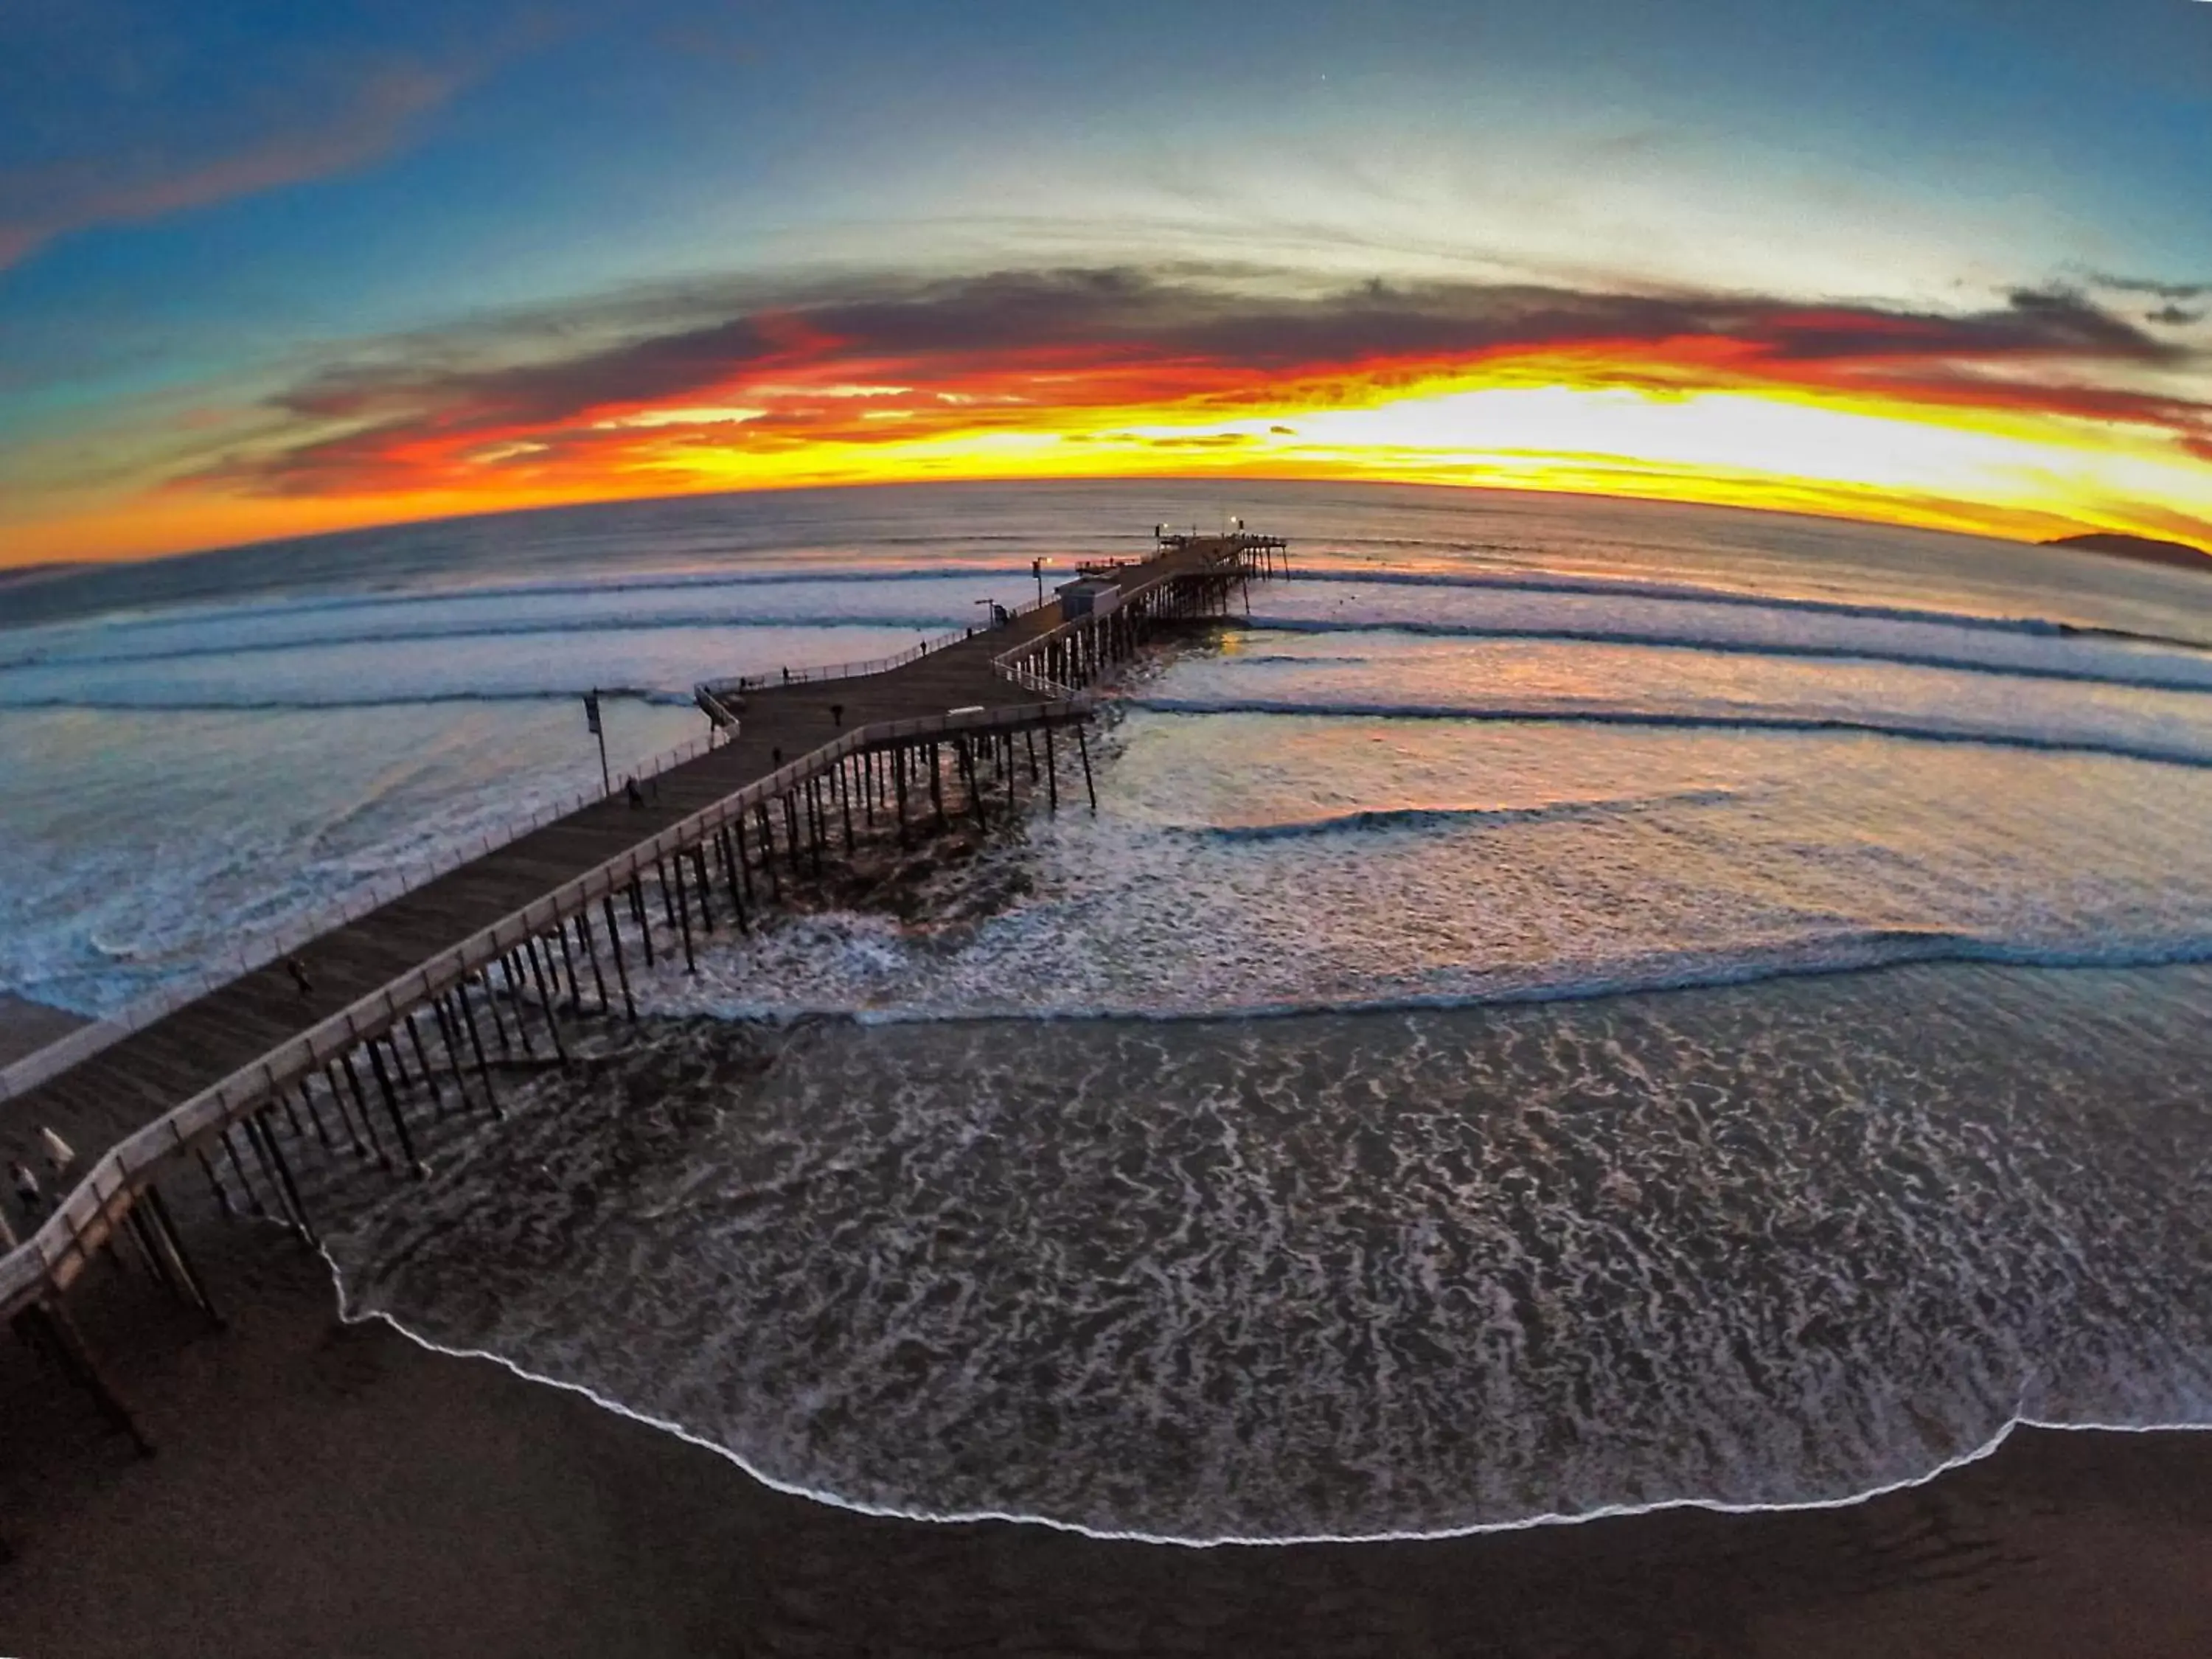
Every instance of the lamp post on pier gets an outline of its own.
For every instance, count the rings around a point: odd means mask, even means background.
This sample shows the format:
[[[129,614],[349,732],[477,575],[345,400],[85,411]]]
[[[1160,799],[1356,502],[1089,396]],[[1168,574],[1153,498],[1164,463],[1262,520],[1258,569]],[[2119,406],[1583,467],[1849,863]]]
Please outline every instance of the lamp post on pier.
[[[598,689],[594,688],[582,696],[587,730],[597,738],[603,778],[603,788],[605,793],[611,794],[611,785]]]

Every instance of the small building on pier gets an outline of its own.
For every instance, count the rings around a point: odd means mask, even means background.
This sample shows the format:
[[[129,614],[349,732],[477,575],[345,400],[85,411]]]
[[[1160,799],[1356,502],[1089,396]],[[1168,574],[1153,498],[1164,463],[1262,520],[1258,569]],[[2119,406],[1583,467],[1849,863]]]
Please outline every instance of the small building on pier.
[[[1104,578],[1085,577],[1060,586],[1055,590],[1060,599],[1061,619],[1064,623],[1107,615],[1117,607],[1121,595],[1119,583]]]

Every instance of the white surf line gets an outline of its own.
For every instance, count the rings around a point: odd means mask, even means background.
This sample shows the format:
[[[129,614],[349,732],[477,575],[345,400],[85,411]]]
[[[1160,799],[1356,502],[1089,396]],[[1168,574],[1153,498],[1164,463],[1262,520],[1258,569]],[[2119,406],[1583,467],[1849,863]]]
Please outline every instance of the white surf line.
[[[2087,974],[2212,965],[2212,939],[2191,939],[2140,950],[2066,952],[1934,933],[1921,949],[1913,936],[1901,934],[1892,954],[1839,955],[1835,960],[1722,963],[1673,974],[1620,975],[1473,990],[1342,996],[1325,1000],[1143,1007],[1104,1004],[975,1003],[963,1006],[908,1004],[879,1006],[834,1003],[758,1004],[702,996],[692,1003],[652,998],[652,990],[641,987],[639,1005],[643,1018],[677,1021],[699,1018],[781,1030],[811,1022],[846,1022],[858,1026],[957,1025],[994,1023],[1194,1024],[1516,1007],[1739,988],[1775,982],[1876,974],[1912,967],[1980,967]],[[741,940],[719,948],[744,950]]]
[[[418,1347],[447,1358],[491,1362],[525,1381],[578,1395],[616,1415],[666,1433],[721,1458],[763,1486],[836,1510],[875,1517],[951,1526],[999,1522],[1036,1527],[1107,1542],[1133,1542],[1188,1549],[1258,1548],[1437,1541],[1656,1514],[1686,1509],[1734,1515],[1780,1514],[1850,1509],[1893,1493],[1917,1489],[1993,1455],[2019,1427],[2083,1433],[2212,1432],[2212,1422],[2144,1424],[2065,1423],[2027,1418],[2021,1405],[1987,1441],[1919,1474],[1838,1498],[1748,1504],[1691,1497],[1606,1506],[1573,1514],[1551,1512],[1511,1520],[1422,1531],[1191,1538],[1163,1534],[1106,1529],[1049,1516],[1002,1510],[941,1512],[895,1508],[799,1485],[765,1472],[739,1454],[675,1422],[634,1409],[581,1383],[538,1373],[505,1356],[488,1350],[447,1347],[410,1328],[396,1316],[383,1310],[353,1311],[342,1273],[325,1247],[315,1245],[331,1271],[342,1324],[381,1322]]]

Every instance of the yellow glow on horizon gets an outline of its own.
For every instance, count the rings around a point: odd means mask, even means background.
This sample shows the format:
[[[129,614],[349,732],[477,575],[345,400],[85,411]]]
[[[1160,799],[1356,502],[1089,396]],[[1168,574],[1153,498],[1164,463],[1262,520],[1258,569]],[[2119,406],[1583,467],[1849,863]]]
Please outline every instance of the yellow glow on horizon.
[[[2202,540],[2212,534],[2212,465],[2189,457],[2166,431],[2033,411],[1908,404],[1818,389],[1734,384],[1707,366],[1523,356],[1470,371],[1324,379],[1118,407],[1055,408],[1006,386],[934,388],[853,380],[777,390],[826,398],[848,412],[836,421],[781,422],[765,386],[739,387],[723,400],[610,413],[573,428],[605,445],[582,456],[528,434],[494,436],[446,456],[434,488],[396,494],[256,495],[179,484],[0,529],[10,561],[121,557],[454,514],[720,490],[935,481],[1213,475],[1503,487],[1759,507],[2014,537],[2042,537],[2096,526]]]

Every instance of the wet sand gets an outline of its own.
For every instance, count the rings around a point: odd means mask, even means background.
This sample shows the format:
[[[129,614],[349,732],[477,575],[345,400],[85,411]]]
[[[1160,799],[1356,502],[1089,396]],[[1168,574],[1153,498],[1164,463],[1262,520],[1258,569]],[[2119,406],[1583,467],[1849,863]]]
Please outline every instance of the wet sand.
[[[267,1233],[202,1222],[191,1228],[232,1328],[210,1335],[147,1287],[102,1269],[78,1311],[161,1449],[143,1462],[15,1343],[0,1345],[0,1415],[10,1424],[0,1477],[0,1532],[17,1553],[0,1571],[0,1652],[76,1659],[155,1653],[368,1655],[1058,1654],[1823,1656],[2202,1656],[2212,1643],[2212,1435],[2017,1434],[1993,1456],[1927,1485],[1844,1510],[1747,1516],[1684,1510],[1455,1540],[1356,1547],[1201,1550],[1107,1543],[1012,1525],[938,1526],[863,1517],[766,1490],[718,1456],[489,1364],[429,1354],[381,1325],[339,1326],[321,1261]]]

